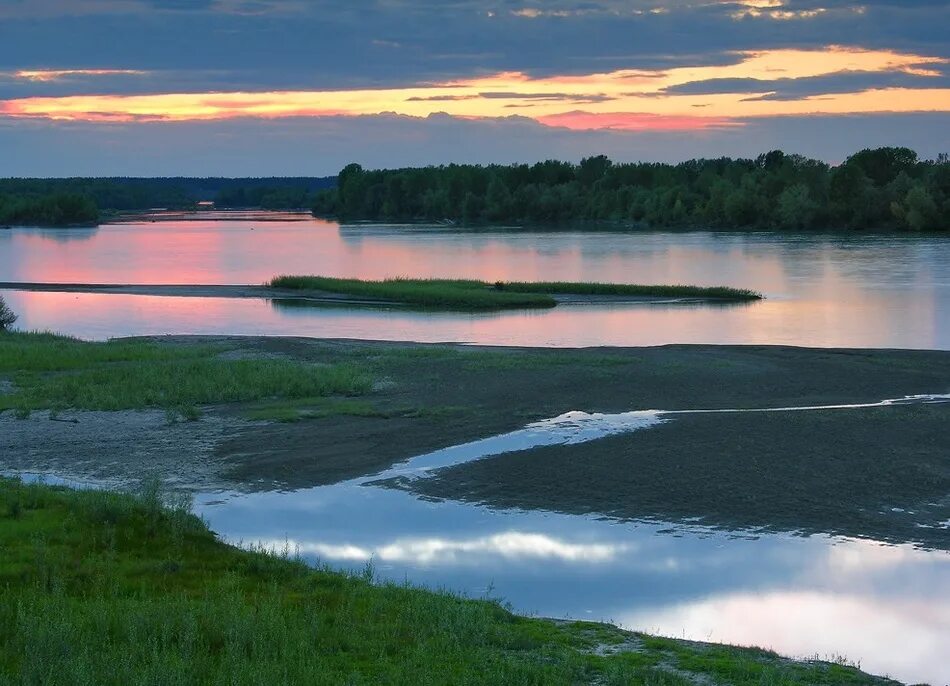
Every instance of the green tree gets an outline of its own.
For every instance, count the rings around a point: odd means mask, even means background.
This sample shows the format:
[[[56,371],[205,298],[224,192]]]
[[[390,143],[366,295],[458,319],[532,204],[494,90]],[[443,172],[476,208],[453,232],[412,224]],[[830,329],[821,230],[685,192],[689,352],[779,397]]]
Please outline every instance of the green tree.
[[[485,215],[488,220],[502,220],[509,216],[511,200],[511,194],[505,182],[499,176],[493,176],[488,186],[485,198]]]
[[[582,159],[578,167],[575,175],[578,182],[585,187],[590,187],[603,178],[607,171],[612,166],[612,162],[604,155],[599,155],[594,157],[590,157]]]
[[[922,185],[915,185],[907,194],[904,204],[906,208],[905,219],[907,226],[911,229],[917,231],[935,229],[939,228],[939,214],[937,205],[930,193]]]
[[[875,186],[884,186],[896,178],[899,173],[911,170],[918,162],[917,152],[903,147],[884,147],[875,149],[866,149],[854,154],[846,160],[846,164],[859,167]]]
[[[804,184],[799,183],[785,189],[779,196],[776,208],[776,216],[778,227],[786,229],[802,229],[811,228],[817,208],[816,204],[812,201],[808,187]]]
[[[0,331],[6,330],[17,320],[17,316],[8,306],[5,302],[2,296],[0,296]]]

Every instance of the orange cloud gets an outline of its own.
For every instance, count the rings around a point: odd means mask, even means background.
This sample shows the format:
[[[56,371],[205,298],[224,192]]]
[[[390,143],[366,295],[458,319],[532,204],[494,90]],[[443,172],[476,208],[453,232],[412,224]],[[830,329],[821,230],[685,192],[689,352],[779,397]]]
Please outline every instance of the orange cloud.
[[[488,76],[408,87],[351,90],[157,94],[147,95],[86,95],[24,98],[0,101],[0,116],[75,121],[186,121],[255,117],[259,118],[353,116],[389,113],[422,118],[441,111],[455,117],[492,118],[508,116],[514,111],[550,126],[633,130],[654,129],[699,129],[724,126],[740,118],[795,115],[950,111],[950,89],[888,88],[826,94],[792,99],[762,99],[759,91],[706,94],[670,93],[669,88],[687,83],[731,79],[753,79],[766,82],[778,79],[802,79],[846,73],[906,74],[923,78],[938,77],[948,59],[886,50],[869,50],[831,46],[822,50],[767,50],[736,53],[736,63],[726,65],[690,66],[659,70],[620,70],[612,72],[535,78],[520,72],[504,72]],[[581,102],[585,112],[575,111]]]

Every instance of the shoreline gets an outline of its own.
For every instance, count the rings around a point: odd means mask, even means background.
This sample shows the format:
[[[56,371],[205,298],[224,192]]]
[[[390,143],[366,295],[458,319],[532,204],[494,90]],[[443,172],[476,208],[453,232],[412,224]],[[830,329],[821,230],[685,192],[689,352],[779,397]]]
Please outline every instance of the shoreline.
[[[18,516],[0,520],[0,538],[16,534],[9,564],[18,572],[1,592],[16,600],[17,610],[43,619],[20,624],[33,637],[39,630],[74,637],[76,617],[99,619],[93,626],[102,626],[103,607],[119,606],[137,629],[155,624],[155,607],[162,608],[163,638],[142,649],[139,641],[112,638],[100,644],[101,634],[90,633],[83,639],[96,648],[64,659],[92,664],[103,658],[154,664],[156,657],[179,651],[177,627],[169,628],[166,617],[225,617],[232,621],[234,606],[255,610],[255,621],[238,631],[224,631],[224,646],[239,645],[239,655],[250,649],[234,636],[257,635],[254,646],[269,645],[275,632],[274,613],[259,611],[266,604],[280,603],[281,635],[313,634],[313,627],[301,614],[323,618],[318,635],[336,648],[335,634],[347,631],[329,620],[342,616],[338,604],[360,614],[357,626],[385,629],[374,634],[350,629],[347,646],[372,646],[380,656],[371,671],[392,668],[404,676],[407,663],[391,662],[385,656],[404,653],[404,644],[380,649],[387,637],[409,631],[419,641],[440,640],[450,633],[468,671],[484,674],[486,658],[494,671],[511,659],[523,661],[516,673],[524,677],[526,667],[547,664],[538,674],[551,677],[551,665],[568,665],[571,684],[583,673],[585,683],[601,683],[610,666],[628,665],[628,675],[703,686],[727,666],[731,672],[753,675],[758,680],[790,679],[797,683],[901,685],[891,677],[874,675],[842,659],[784,655],[764,647],[669,637],[623,628],[612,622],[538,616],[513,611],[487,593],[483,600],[421,584],[381,584],[370,566],[361,574],[305,563],[288,552],[225,542],[188,508],[145,490],[128,492],[49,485],[0,476],[0,504]],[[50,612],[34,569],[40,555],[48,578],[82,582],[87,566],[106,569],[112,582],[107,595],[96,589],[87,594],[75,593],[70,582],[59,592],[57,609],[68,608],[68,614]],[[39,640],[9,641],[15,665],[27,666],[36,654],[28,649]],[[233,583],[226,598],[230,611],[208,590],[219,587],[226,573]],[[93,533],[103,527],[112,532],[112,544],[101,544]],[[424,664],[418,676],[432,677],[440,663]],[[311,656],[315,651],[311,641],[288,641],[288,646],[303,645]],[[52,554],[39,545],[48,537],[58,543]],[[263,577],[271,584],[269,594],[257,595]],[[488,639],[474,644],[467,640],[473,632]],[[221,665],[202,662],[203,667],[220,674]],[[438,616],[452,616],[451,624],[439,624]],[[174,602],[169,599],[187,588],[188,592]],[[342,596],[342,602],[330,604],[327,599]],[[248,660],[264,658],[252,651]],[[327,655],[341,654],[324,646]],[[340,676],[352,668],[345,662]],[[135,636],[129,629],[118,636]],[[213,652],[202,646],[201,655]]]
[[[950,352],[757,346],[669,345],[656,347],[548,349],[259,336],[178,336],[127,337],[116,341],[150,343],[169,351],[213,347],[219,360],[279,360],[306,365],[354,364],[372,377],[372,389],[355,399],[267,398],[201,406],[198,421],[168,423],[164,409],[99,411],[57,409],[57,416],[77,422],[50,421],[45,411],[20,420],[11,412],[0,413],[0,433],[9,438],[0,456],[8,468],[77,476],[135,477],[146,464],[183,485],[253,491],[308,488],[379,472],[407,458],[523,428],[530,423],[574,411],[614,413],[648,409],[671,410],[781,407],[873,402],[907,395],[950,392]],[[452,467],[409,487],[420,495],[489,505],[673,522],[698,521],[717,528],[836,534],[950,550],[950,531],[940,525],[950,514],[946,475],[950,436],[944,431],[950,404],[831,411],[684,415],[656,428],[573,446],[540,447]],[[172,445],[188,445],[194,458],[185,458]],[[15,392],[15,374],[10,376],[7,393]],[[802,502],[823,504],[803,509]]]
[[[290,300],[326,304],[359,306],[416,307],[411,304],[387,299],[365,298],[327,291],[276,288],[264,285],[186,284],[100,284],[76,283],[9,282],[0,282],[0,290],[53,293],[129,295],[172,297]],[[550,294],[557,305],[624,305],[689,304],[734,305],[752,302],[726,298],[689,296],[685,297],[569,294]]]

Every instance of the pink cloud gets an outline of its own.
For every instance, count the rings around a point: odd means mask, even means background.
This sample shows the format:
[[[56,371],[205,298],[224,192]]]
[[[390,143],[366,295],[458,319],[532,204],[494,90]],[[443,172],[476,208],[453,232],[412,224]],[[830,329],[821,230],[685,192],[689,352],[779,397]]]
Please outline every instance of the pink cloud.
[[[572,111],[563,113],[543,116],[536,119],[546,126],[565,128],[572,130],[591,130],[606,129],[628,131],[682,131],[725,128],[743,126],[742,122],[724,117],[712,117],[625,112],[605,113],[594,113],[582,111]]]

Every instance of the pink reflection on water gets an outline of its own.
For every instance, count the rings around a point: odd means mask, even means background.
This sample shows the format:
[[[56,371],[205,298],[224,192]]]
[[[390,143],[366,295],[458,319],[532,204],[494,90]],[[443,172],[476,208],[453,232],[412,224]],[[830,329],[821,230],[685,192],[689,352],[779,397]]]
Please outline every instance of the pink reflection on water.
[[[674,305],[662,306],[563,306],[550,310],[482,314],[424,313],[398,309],[387,310],[299,307],[252,299],[199,298],[6,291],[2,295],[20,316],[19,329],[53,330],[92,339],[131,335],[188,334],[281,335],[439,342],[463,342],[498,345],[573,347],[662,345],[671,343],[786,344],[822,347],[890,347],[932,349],[941,346],[935,329],[932,304],[926,301],[894,307],[890,317],[900,325],[885,329],[878,325],[880,301],[837,308],[819,303],[778,300],[724,307]]]
[[[177,301],[173,299],[11,294],[9,299],[18,301],[24,327],[46,327],[92,337],[170,331],[184,333],[260,333],[526,345],[644,345],[674,343],[735,343],[865,347],[950,348],[950,240],[944,237],[836,236],[769,234],[558,232],[515,232],[384,225],[340,225],[322,221],[240,221],[179,221],[106,226],[88,230],[16,229],[0,233],[0,281],[26,281],[159,284],[256,284],[282,273],[380,278],[391,276],[478,278],[489,280],[585,280],[633,283],[683,283],[747,287],[765,292],[767,301],[740,307],[560,307],[553,311],[494,315],[422,314],[403,311],[277,310],[265,302]],[[70,307],[79,306],[85,314],[77,318]]]
[[[950,605],[945,600],[950,592],[950,555],[938,553],[924,555],[906,546],[885,546],[872,541],[844,540],[828,547],[807,565],[800,578],[790,581],[786,588],[713,594],[668,606],[630,612],[619,620],[626,626],[676,637],[774,649],[784,655],[805,658],[816,657],[816,649],[828,651],[817,655],[821,660],[840,657],[859,662],[861,668],[872,673],[896,675],[909,682],[945,683],[950,674],[946,657],[950,648]],[[905,581],[912,577],[930,580],[923,584],[926,592]]]

